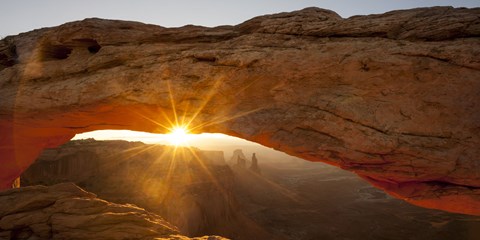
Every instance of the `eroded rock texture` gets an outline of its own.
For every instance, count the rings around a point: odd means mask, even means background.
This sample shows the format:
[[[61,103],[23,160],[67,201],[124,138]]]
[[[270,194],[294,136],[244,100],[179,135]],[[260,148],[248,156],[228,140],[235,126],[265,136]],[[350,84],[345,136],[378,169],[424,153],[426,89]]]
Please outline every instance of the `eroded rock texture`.
[[[456,9],[448,7],[414,9],[343,19],[332,11],[314,8],[288,13],[258,17],[235,26],[166,28],[134,22],[88,19],[5,38],[0,43],[0,72],[1,184],[4,189],[29,166],[42,149],[59,145],[80,132],[102,129],[127,129],[164,133],[176,121],[188,123],[193,132],[219,132],[253,141],[311,161],[323,161],[355,172],[369,181],[396,196],[421,206],[471,214],[480,214],[480,164],[479,160],[480,128],[480,9]]]
[[[272,237],[243,215],[233,191],[234,179],[234,174],[225,163],[223,151],[204,151],[193,148],[189,148],[144,144],[140,142],[114,141],[97,141],[89,139],[72,141],[58,148],[45,150],[39,157],[21,176],[21,186],[44,185],[52,185],[64,182],[72,182],[90,192],[97,194],[98,198],[117,203],[134,204],[160,216],[170,223],[177,227],[181,234],[189,236],[200,236],[213,234],[236,239],[272,239]]]
[[[25,187],[8,190],[0,193],[0,239],[146,239],[192,239],[180,235],[176,227],[168,223],[159,216],[132,205],[115,204],[99,199],[93,194],[83,190],[71,183],[62,183],[50,187],[40,186]],[[225,238],[212,236],[194,239],[223,239]]]

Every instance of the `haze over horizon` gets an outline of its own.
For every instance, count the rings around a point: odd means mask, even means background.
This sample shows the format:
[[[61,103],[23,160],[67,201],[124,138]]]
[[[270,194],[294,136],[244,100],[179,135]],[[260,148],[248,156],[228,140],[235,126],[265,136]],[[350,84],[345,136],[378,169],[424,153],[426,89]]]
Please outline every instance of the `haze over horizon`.
[[[100,131],[95,131],[78,134],[71,140],[75,140],[93,138],[96,140],[115,140],[138,141],[148,144],[163,144],[170,145],[168,137],[168,134],[159,134],[144,132],[125,130],[98,130]],[[261,145],[250,141],[239,138],[218,133],[203,133],[201,134],[188,134],[188,138],[186,142],[179,145],[194,146],[199,147],[218,146],[218,147],[235,145],[240,146],[251,145],[249,146]]]

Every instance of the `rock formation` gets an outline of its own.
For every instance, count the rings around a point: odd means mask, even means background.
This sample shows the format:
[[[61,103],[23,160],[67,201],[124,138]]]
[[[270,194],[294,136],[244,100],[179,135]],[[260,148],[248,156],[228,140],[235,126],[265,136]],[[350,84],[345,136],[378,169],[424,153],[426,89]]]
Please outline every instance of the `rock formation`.
[[[67,141],[77,133],[101,129],[125,129],[164,133],[168,131],[169,123],[186,122],[192,132],[219,132],[253,141],[311,161],[323,161],[354,172],[393,195],[421,206],[463,213],[480,215],[480,147],[480,51],[480,9],[436,7],[396,11],[376,15],[356,16],[346,19],[329,10],[310,8],[299,11],[257,17],[236,26],[167,28],[135,22],[88,19],[8,37],[0,41],[0,153],[1,163],[0,188],[6,189],[35,159],[44,148],[54,147]]]
[[[246,158],[242,150],[243,149],[235,149],[231,158],[230,163],[232,165],[239,165],[242,159],[246,161]]]
[[[222,151],[214,151],[202,150],[198,150],[200,160],[201,158],[205,164],[220,165],[218,166],[226,165],[226,162],[224,156],[224,152]]]
[[[75,140],[54,149],[47,149],[40,156],[21,176],[22,186],[39,185],[52,185],[64,182],[72,182],[88,191],[96,194],[99,198],[112,202],[125,204],[131,203],[161,216],[167,221],[176,226],[183,235],[192,236],[198,236],[214,234],[237,239],[239,235],[249,239],[261,238],[268,239],[258,227],[253,226],[252,220],[246,219],[238,207],[232,188],[234,176],[230,168],[224,162],[223,151],[205,151],[192,148],[188,150],[169,146],[143,144],[138,142],[112,141]]]
[[[235,167],[245,169],[246,167],[246,159],[242,158],[241,156],[237,156],[237,162],[235,166]]]
[[[258,165],[258,159],[256,157],[255,153],[252,154],[252,159],[251,164],[249,168],[252,172],[253,171],[257,173],[260,173],[261,171]]]
[[[231,163],[232,163],[236,162],[239,157],[245,159],[247,158],[245,156],[242,149],[235,149],[233,152],[233,154],[231,158]]]
[[[220,225],[225,221],[223,217],[216,216],[217,211],[229,216],[233,214],[231,210],[225,203],[210,204],[215,200],[229,193],[220,191],[210,177],[209,178],[193,156],[203,155],[201,151],[196,151],[195,155],[178,148],[178,155],[173,147],[158,145],[149,145],[137,142],[113,141],[76,140],[67,143],[58,148],[45,150],[39,157],[21,176],[22,186],[39,185],[51,185],[66,182],[72,182],[108,201],[119,203],[132,203],[162,216],[177,227],[184,234],[197,237],[199,232],[204,232],[215,224]],[[214,161],[205,161],[201,159],[203,166],[215,176],[222,188],[230,182],[228,172],[220,170],[211,165],[224,160],[222,152],[221,159]],[[222,173],[217,174],[217,170]]]
[[[0,239],[134,239],[193,239],[180,235],[176,227],[170,224],[157,215],[146,211],[133,205],[125,204],[115,204],[99,199],[94,194],[84,191],[70,182],[49,187],[37,186],[18,188],[0,192]],[[210,236],[195,239],[225,239],[220,237]]]
[[[150,145],[139,142],[131,142],[119,140],[103,141],[96,141],[92,139],[71,141],[57,148],[46,149],[28,169],[22,173],[22,186],[29,185],[60,183],[65,181],[79,183],[90,180],[92,177],[101,175],[105,173],[110,174],[111,170],[121,168],[119,175],[130,175],[137,165],[143,165],[146,171],[153,164],[161,165],[160,169],[164,168],[167,164],[175,160],[175,167],[180,167],[185,168],[186,165],[200,161],[207,167],[212,165],[221,166],[226,166],[223,151],[206,151],[190,147],[188,151],[178,147],[178,153],[175,157],[175,149],[169,146],[157,145]],[[130,181],[135,181],[135,179],[127,179]]]

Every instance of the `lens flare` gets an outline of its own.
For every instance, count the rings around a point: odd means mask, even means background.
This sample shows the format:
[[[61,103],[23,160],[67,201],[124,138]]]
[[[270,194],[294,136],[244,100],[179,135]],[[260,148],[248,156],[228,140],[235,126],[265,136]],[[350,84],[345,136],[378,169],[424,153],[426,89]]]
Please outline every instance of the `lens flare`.
[[[166,135],[168,141],[173,145],[177,146],[182,145],[186,145],[189,139],[188,129],[185,127],[181,126],[177,126],[173,128],[172,128],[170,133]]]

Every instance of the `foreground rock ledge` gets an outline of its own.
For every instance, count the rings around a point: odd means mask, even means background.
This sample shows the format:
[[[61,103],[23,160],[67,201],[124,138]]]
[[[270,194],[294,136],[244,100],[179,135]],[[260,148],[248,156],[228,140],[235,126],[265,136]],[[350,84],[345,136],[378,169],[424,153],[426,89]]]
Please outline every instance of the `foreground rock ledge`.
[[[134,22],[88,19],[8,37],[0,41],[0,128],[1,188],[7,188],[32,162],[44,148],[54,147],[69,140],[77,133],[101,129],[126,129],[163,133],[176,122],[187,122],[193,132],[219,132],[253,141],[308,160],[326,162],[354,172],[395,196],[421,206],[462,213],[480,215],[480,135],[480,19],[480,9],[455,9],[448,6],[397,11],[378,15],[360,16],[343,19],[332,11],[314,8],[293,12],[258,17],[236,26],[166,28]]]
[[[99,199],[92,193],[86,192],[72,183],[62,183],[50,187],[40,186],[26,187],[0,192],[0,239],[134,239],[177,239],[220,240],[224,238],[214,236],[197,238],[190,238],[180,235],[177,229],[157,215],[146,211],[133,205],[125,204],[115,204]]]

